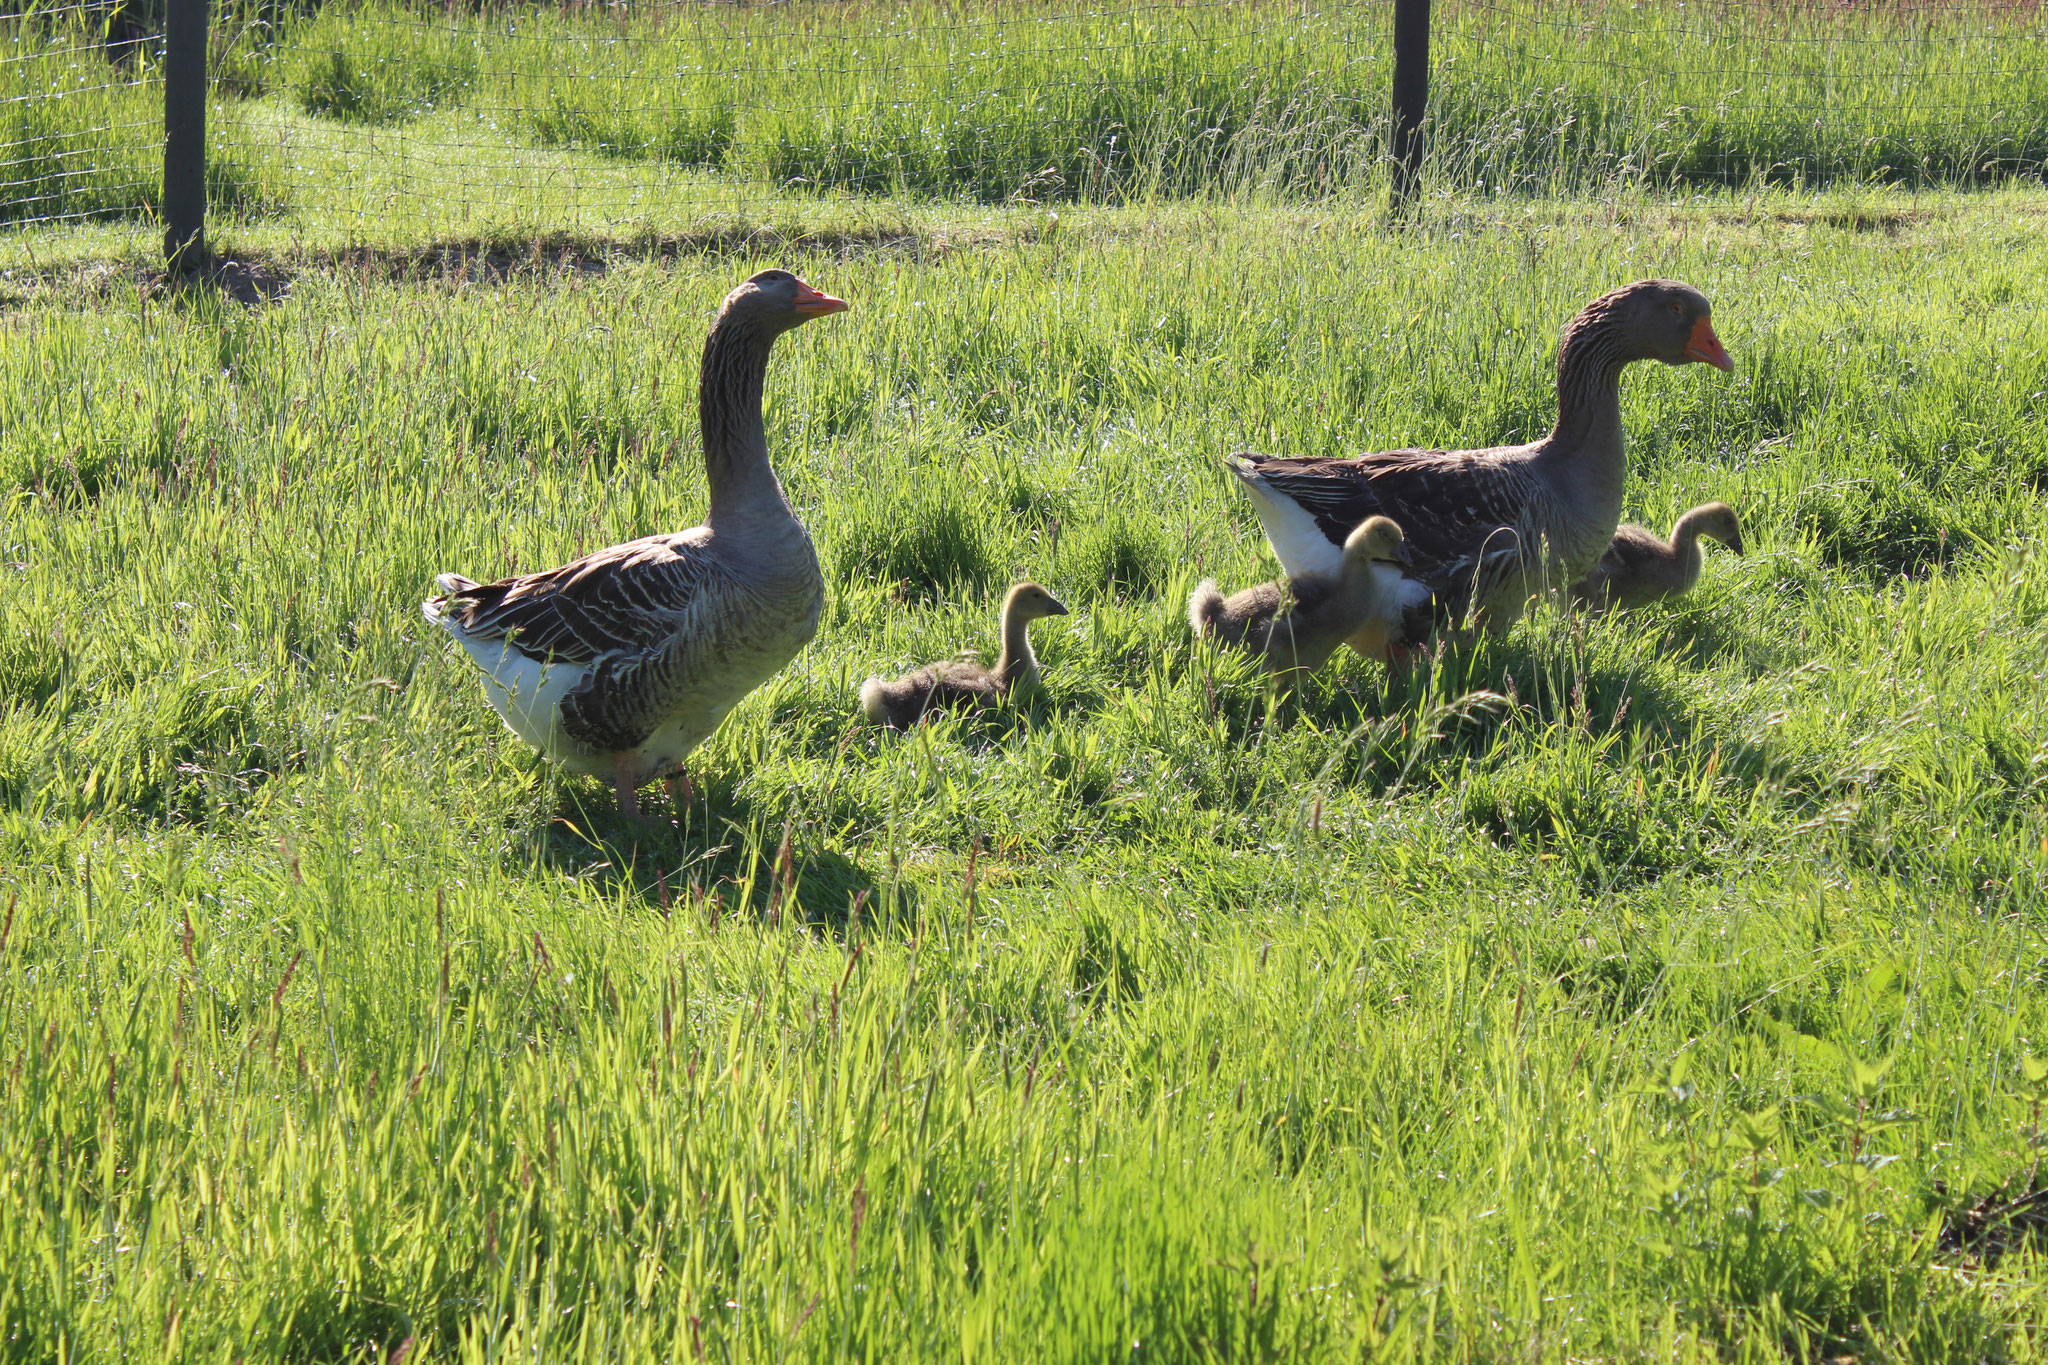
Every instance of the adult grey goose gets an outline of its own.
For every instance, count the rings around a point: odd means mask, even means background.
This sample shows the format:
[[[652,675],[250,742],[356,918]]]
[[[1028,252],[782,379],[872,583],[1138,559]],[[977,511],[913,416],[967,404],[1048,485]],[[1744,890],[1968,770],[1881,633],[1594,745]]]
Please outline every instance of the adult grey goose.
[[[1390,515],[1405,531],[1415,565],[1406,572],[1398,620],[1388,629],[1369,628],[1349,641],[1362,653],[1386,659],[1423,640],[1441,623],[1476,618],[1498,631],[1513,623],[1531,594],[1584,576],[1612,541],[1619,519],[1626,466],[1619,398],[1620,372],[1634,360],[1655,359],[1674,366],[1699,361],[1730,371],[1734,365],[1711,326],[1711,304],[1699,290],[1674,280],[1643,280],[1613,290],[1585,306],[1565,330],[1557,355],[1558,416],[1552,432],[1530,443],[1473,450],[1398,449],[1351,458],[1291,459],[1241,452],[1228,461],[1251,497],[1275,554],[1290,577],[1336,570],[1343,540],[1365,517]]]
[[[1204,580],[1189,598],[1189,620],[1193,634],[1258,656],[1269,673],[1287,682],[1318,670],[1345,641],[1396,607],[1401,565],[1410,561],[1401,528],[1389,518],[1375,515],[1359,525],[1346,540],[1339,575],[1310,574],[1248,588],[1225,598],[1213,579]]]
[[[930,664],[892,681],[870,676],[859,691],[864,712],[871,720],[902,729],[913,727],[927,714],[942,710],[960,710],[998,705],[1021,687],[1036,686],[1040,677],[1039,664],[1029,642],[1027,627],[1032,620],[1067,614],[1068,609],[1047,589],[1033,581],[1015,584],[1006,595],[1000,614],[1002,649],[994,670],[965,660]]]
[[[1690,509],[1678,519],[1668,542],[1642,526],[1627,524],[1619,526],[1609,546],[1586,577],[1573,585],[1570,592],[1576,602],[1598,608],[1632,607],[1686,593],[1696,585],[1704,566],[1700,536],[1717,540],[1739,556],[1745,553],[1738,515],[1727,503],[1713,502]]]
[[[597,551],[557,568],[481,584],[453,573],[436,578],[443,595],[422,603],[425,618],[449,633],[481,668],[491,705],[516,734],[571,771],[610,779],[623,816],[638,818],[637,788],[659,776],[679,776],[683,757],[710,735],[737,702],[780,669],[815,633],[823,602],[823,579],[812,542],[790,507],[770,463],[760,404],[770,352],[776,338],[807,320],[847,309],[845,301],[819,292],[786,270],[756,273],[726,297],[709,331],[700,366],[700,419],[710,501],[704,524],[678,533],[653,535]]]

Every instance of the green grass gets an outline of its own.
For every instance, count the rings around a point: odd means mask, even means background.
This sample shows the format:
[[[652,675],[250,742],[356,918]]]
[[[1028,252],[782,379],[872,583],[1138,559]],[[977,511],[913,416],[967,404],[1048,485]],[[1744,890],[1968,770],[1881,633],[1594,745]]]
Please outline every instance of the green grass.
[[[388,123],[459,108],[473,132],[516,128],[540,144],[582,148],[612,159],[661,161],[772,181],[885,193],[1088,199],[1213,191],[1218,184],[1314,195],[1374,182],[1384,150],[1390,59],[1389,11],[1373,4],[1314,10],[1271,4],[1055,12],[1004,6],[661,7],[592,19],[550,9],[465,19],[372,2],[329,9],[291,32],[281,83],[307,113]],[[1514,4],[1440,6],[1433,34],[1436,178],[1515,190],[1612,182],[1689,183],[1852,179],[1926,184],[1987,181],[2038,169],[2048,152],[2048,78],[2028,56],[2044,35],[2037,8],[1967,5],[1928,11]]]
[[[0,228],[39,220],[132,219],[152,216],[163,198],[163,94],[160,39],[109,47],[105,16],[82,14],[76,6],[47,12],[0,16]],[[225,104],[216,109],[209,139],[207,186],[210,211],[226,219],[272,215],[282,208],[279,189],[255,163],[238,121],[239,110]],[[223,56],[232,64],[234,49],[224,28]]]
[[[137,292],[112,227],[0,241],[0,917],[0,1354],[9,1359],[345,1360],[442,1359],[2037,1359],[2040,1252],[1944,1242],[1944,1220],[2034,1167],[2048,954],[2048,514],[2048,347],[2039,196],[1869,193],[1438,207],[1396,232],[1337,208],[899,210],[800,201],[688,235],[509,244],[481,271],[435,254],[344,256],[273,221],[229,232],[224,251],[293,282],[276,304]],[[1460,647],[1403,680],[1350,657],[1277,709],[1243,667],[1189,649],[1182,604],[1200,576],[1238,587],[1272,571],[1254,519],[1215,457],[1242,444],[1306,454],[1514,438],[1548,423],[1552,343],[1577,305],[1617,281],[1655,273],[1701,285],[1738,369],[1630,372],[1631,514],[1656,523],[1713,496],[1741,509],[1750,546],[1675,606],[1590,622],[1541,611],[1502,642]],[[774,260],[854,304],[785,340],[770,379],[770,440],[832,583],[821,636],[696,756],[697,804],[661,834],[619,828],[604,789],[548,771],[490,715],[471,666],[418,618],[435,571],[494,575],[699,518],[694,365],[708,313],[733,281]],[[859,721],[861,677],[993,644],[1001,588],[1029,574],[1074,608],[1037,629],[1048,694],[1031,715],[889,735]]]
[[[1383,188],[1390,64],[1389,11],[1374,3],[1313,10],[1273,3],[1108,9],[915,3],[468,9],[364,0],[303,14],[272,6],[223,6],[214,26],[213,203],[218,217],[330,226],[353,210],[359,231],[374,236],[430,198],[446,220],[546,201],[576,205],[579,225],[604,228],[781,189],[988,202],[1142,202],[1160,197],[1348,198]],[[2046,35],[2040,7],[1972,0],[1930,8],[1507,3],[1439,5],[1434,29],[1430,184],[1459,193],[1554,194],[1639,186],[1864,183],[1951,186],[2037,177],[2048,156],[2048,72],[2032,57]],[[11,188],[0,218],[148,216],[160,200],[161,87],[152,43],[115,62],[96,51],[98,31],[61,10],[0,22],[0,175]]]

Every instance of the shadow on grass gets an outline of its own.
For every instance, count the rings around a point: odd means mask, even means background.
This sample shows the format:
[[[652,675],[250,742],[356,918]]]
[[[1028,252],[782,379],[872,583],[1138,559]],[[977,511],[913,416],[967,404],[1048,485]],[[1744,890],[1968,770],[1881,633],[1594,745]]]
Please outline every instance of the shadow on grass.
[[[811,833],[799,812],[762,809],[736,793],[730,780],[720,775],[694,783],[694,798],[679,811],[657,787],[641,793],[641,821],[620,817],[606,789],[565,783],[545,828],[537,833],[539,862],[553,870],[595,882],[610,895],[659,914],[692,913],[714,924],[735,915],[775,924],[791,919],[836,933],[880,924],[915,908],[909,888],[883,886],[863,865],[840,851],[812,846]]]
[[[1767,754],[1743,740],[1661,673],[1559,647],[1556,639],[1498,641],[1465,637],[1448,639],[1385,679],[1381,689],[1334,689],[1286,703],[1345,740],[1331,749],[1323,780],[1382,795],[1418,788],[1446,793],[1464,826],[1496,844],[1562,860],[1590,893],[1604,893],[1678,874],[1705,873],[1741,841],[1743,797],[1769,770]]]
[[[24,304],[38,286],[107,298],[122,290],[136,290],[149,300],[190,301],[211,297],[257,307],[286,298],[300,275],[349,274],[381,282],[416,284],[493,284],[599,276],[624,262],[649,262],[668,269],[686,258],[726,257],[757,258],[791,252],[843,260],[940,253],[962,243],[936,238],[929,230],[898,223],[848,228],[814,229],[733,219],[687,232],[607,236],[557,230],[525,235],[455,237],[402,247],[359,246],[291,251],[244,251],[210,255],[182,273],[168,272],[153,262],[132,261],[124,268],[109,269],[103,262],[69,266],[38,278],[11,282],[28,288],[0,306]]]

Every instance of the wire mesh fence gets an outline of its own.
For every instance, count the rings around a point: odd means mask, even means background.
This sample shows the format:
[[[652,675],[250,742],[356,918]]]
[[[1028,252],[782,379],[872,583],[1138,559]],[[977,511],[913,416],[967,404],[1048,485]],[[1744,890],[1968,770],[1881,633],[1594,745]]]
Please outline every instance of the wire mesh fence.
[[[214,13],[207,197],[215,214],[381,225],[402,219],[542,221],[572,227],[645,218],[755,190],[1000,202],[1255,192],[1306,197],[1375,191],[1387,178],[1392,4],[1255,0],[1080,4],[1078,0],[789,0],[742,4],[681,0],[492,6],[341,0],[311,11],[264,3]],[[1620,182],[1727,184],[1855,179],[1914,184],[1970,184],[2039,173],[2048,160],[2048,22],[2039,3],[1738,0],[1440,0],[1433,21],[1426,183],[1506,193],[1571,191]],[[0,20],[0,177],[7,181],[0,222],[151,212],[160,194],[162,32],[107,4],[24,9]]]
[[[0,15],[0,223],[35,222],[146,211],[158,198],[162,173],[151,161],[162,130],[162,93],[156,58],[162,42],[162,30],[139,27],[123,12],[94,4],[28,5]]]
[[[1131,4],[1121,8],[813,5],[668,5],[447,16],[378,5],[324,12],[272,72],[291,117],[267,125],[291,158],[294,197],[339,191],[364,203],[440,200],[548,202],[579,218],[629,216],[662,199],[713,195],[735,183],[861,195],[956,196],[979,201],[1126,197],[1138,191],[1175,194],[1258,180],[1295,192],[1320,192],[1357,180],[1380,152],[1388,46],[1369,5],[1310,12],[1272,6]]]
[[[1471,0],[1437,30],[1437,69],[1431,103],[1438,153],[1466,184],[1520,185],[1636,178],[1658,183],[1831,182],[1845,179],[1916,185],[1977,184],[2040,171],[2048,161],[2048,67],[2037,60],[2048,26],[2041,7],[1969,0],[1865,0],[1821,4],[1767,0],[1710,0],[1706,4],[1520,3],[1516,0]]]

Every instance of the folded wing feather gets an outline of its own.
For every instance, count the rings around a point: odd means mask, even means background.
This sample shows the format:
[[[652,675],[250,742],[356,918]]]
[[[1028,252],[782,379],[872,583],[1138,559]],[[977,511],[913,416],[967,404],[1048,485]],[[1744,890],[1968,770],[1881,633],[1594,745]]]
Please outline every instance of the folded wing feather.
[[[559,725],[564,736],[593,751],[632,751],[664,724],[703,710],[699,723],[707,731],[731,704],[734,685],[752,686],[764,669],[734,637],[734,623],[765,605],[712,553],[703,527],[688,533],[649,537],[605,549],[560,567],[481,585],[456,586],[437,606],[442,622],[467,643],[502,642],[506,663],[496,671],[518,671],[513,656],[575,671],[576,680],[559,699]]]
[[[593,662],[605,656],[646,654],[662,649],[689,620],[697,603],[728,585],[729,578],[714,557],[704,553],[706,532],[700,528],[683,534],[650,536],[604,549],[556,568],[451,592],[442,611],[464,635],[507,637],[517,649],[534,658],[570,662]]]
[[[1370,515],[1387,515],[1402,526],[1414,563],[1404,576],[1427,587],[1432,602],[1426,604],[1403,592],[1401,605],[1416,615],[1410,638],[1420,638],[1429,614],[1455,617],[1521,562],[1522,536],[1517,530],[1542,492],[1522,470],[1484,459],[1484,453],[1412,449],[1341,460],[1293,459],[1240,454],[1230,463],[1250,490],[1273,547],[1290,573],[1329,571],[1346,536]],[[1304,534],[1311,520],[1317,537]]]

